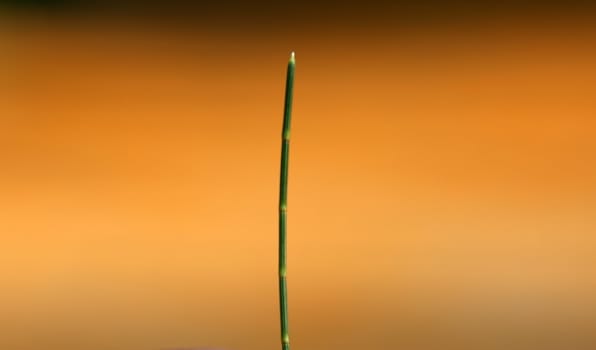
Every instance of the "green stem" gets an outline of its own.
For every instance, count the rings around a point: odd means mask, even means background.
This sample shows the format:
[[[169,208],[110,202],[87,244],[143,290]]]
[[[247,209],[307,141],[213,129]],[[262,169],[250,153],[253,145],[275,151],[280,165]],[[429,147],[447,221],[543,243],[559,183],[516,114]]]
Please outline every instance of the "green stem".
[[[290,350],[288,323],[288,313],[287,290],[286,273],[287,269],[286,258],[286,247],[287,205],[287,194],[288,172],[290,136],[291,116],[291,112],[293,92],[293,86],[295,66],[295,59],[294,54],[292,51],[287,70],[284,115],[282,134],[281,169],[280,174],[279,213],[279,288],[280,310],[281,338],[282,350]]]

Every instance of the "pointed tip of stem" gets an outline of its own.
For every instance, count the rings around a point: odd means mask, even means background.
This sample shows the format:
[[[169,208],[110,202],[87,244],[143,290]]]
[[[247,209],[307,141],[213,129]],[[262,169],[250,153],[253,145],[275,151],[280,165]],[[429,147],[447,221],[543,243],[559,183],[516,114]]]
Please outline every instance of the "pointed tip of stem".
[[[295,53],[296,52],[292,51],[290,57],[290,61],[291,63],[295,63]]]

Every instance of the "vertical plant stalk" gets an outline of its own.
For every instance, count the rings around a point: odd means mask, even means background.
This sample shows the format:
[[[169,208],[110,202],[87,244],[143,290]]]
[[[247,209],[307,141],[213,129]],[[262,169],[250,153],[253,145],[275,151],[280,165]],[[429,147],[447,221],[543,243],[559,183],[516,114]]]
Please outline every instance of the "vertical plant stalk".
[[[282,141],[279,200],[279,290],[280,312],[281,338],[282,350],[290,350],[288,321],[287,283],[286,278],[287,267],[286,260],[286,250],[287,234],[286,230],[287,224],[287,196],[288,174],[289,155],[291,120],[291,114],[293,95],[293,88],[295,65],[295,56],[293,51],[288,63],[287,71],[284,112],[284,116],[282,132]]]

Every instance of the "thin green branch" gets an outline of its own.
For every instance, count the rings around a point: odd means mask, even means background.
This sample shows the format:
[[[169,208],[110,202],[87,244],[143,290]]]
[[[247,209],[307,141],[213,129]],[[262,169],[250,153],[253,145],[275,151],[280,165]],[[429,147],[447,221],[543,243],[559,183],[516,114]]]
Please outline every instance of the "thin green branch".
[[[281,159],[280,182],[279,207],[279,289],[280,311],[281,338],[282,350],[290,350],[288,322],[288,313],[287,290],[286,273],[287,269],[286,258],[286,248],[287,234],[286,230],[287,222],[287,195],[288,173],[290,139],[291,113],[293,94],[293,88],[295,65],[295,57],[293,51],[288,63],[287,72],[283,126],[282,133],[282,144]]]

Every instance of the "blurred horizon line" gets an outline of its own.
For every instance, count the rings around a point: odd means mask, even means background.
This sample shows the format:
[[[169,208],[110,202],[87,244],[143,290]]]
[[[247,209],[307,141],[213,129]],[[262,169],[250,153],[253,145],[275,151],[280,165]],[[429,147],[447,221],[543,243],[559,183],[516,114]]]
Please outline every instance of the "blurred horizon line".
[[[572,17],[578,19],[596,17],[596,3],[582,0],[558,1],[490,1],[478,2],[461,0],[445,2],[436,0],[415,1],[407,0],[392,1],[350,2],[327,1],[319,2],[302,1],[294,3],[279,3],[266,0],[246,1],[240,0],[210,3],[176,0],[165,3],[160,1],[112,0],[103,1],[87,0],[8,0],[0,3],[0,10],[10,17],[16,14],[38,15],[50,18],[111,19],[138,22],[148,21],[153,24],[157,22],[168,24],[177,23],[187,26],[228,28],[241,27],[245,30],[264,30],[287,31],[289,26],[298,29],[343,26],[363,28],[375,27],[426,26],[460,25],[467,22],[474,23],[488,21],[524,21],[556,19]]]

